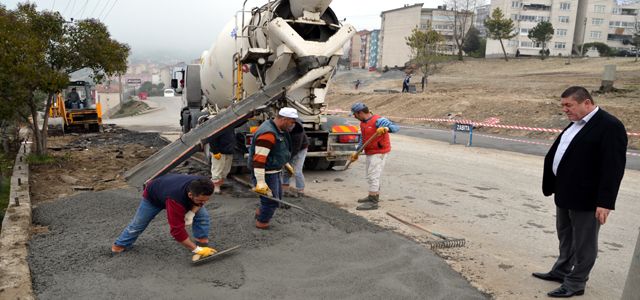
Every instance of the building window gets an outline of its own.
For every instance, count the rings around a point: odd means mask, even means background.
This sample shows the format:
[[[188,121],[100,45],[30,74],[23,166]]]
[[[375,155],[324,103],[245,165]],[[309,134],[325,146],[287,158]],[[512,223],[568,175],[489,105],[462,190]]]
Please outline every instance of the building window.
[[[516,1],[512,1],[512,6],[510,7],[515,8],[521,8],[523,4],[522,2]]]
[[[533,46],[533,42],[529,41],[521,41],[521,42],[520,46],[523,47],[532,48]]]
[[[604,5],[594,5],[594,12],[597,13],[604,13],[605,11],[606,6]]]
[[[509,40],[508,45],[508,46],[513,47],[517,47],[519,43],[516,39],[515,41],[513,40]]]
[[[528,35],[530,29],[528,28],[520,28],[520,35]]]
[[[555,44],[554,48],[557,49],[565,49],[566,47],[566,43],[564,42],[555,42]]]
[[[567,29],[556,29],[555,35],[558,36],[566,36],[567,34]]]
[[[570,10],[571,3],[567,2],[561,2],[560,5],[560,10],[566,11]]]
[[[517,21],[519,16],[517,15],[519,14],[513,14],[512,13],[511,18],[513,21]]]
[[[599,31],[591,31],[590,33],[590,37],[594,39],[600,39],[601,37],[601,32]]]
[[[622,9],[620,8],[613,8],[612,10],[612,14],[616,15],[620,15],[622,13]]]
[[[592,21],[592,25],[602,25],[604,21],[604,19],[600,18],[593,18]]]
[[[559,16],[558,19],[559,22],[562,23],[569,23],[569,16]]]

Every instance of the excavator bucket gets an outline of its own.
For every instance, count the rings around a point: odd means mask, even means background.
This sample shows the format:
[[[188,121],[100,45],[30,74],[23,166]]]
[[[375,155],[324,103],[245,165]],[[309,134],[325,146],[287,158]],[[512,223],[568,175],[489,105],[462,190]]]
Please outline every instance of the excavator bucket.
[[[150,180],[167,173],[174,168],[202,149],[203,145],[208,143],[225,129],[231,126],[236,126],[243,123],[248,118],[258,109],[266,106],[284,97],[285,90],[301,77],[296,69],[291,69],[281,75],[270,84],[260,91],[233,105],[189,132],[183,135],[177,140],[163,148],[124,174],[125,179],[132,187],[140,187]]]

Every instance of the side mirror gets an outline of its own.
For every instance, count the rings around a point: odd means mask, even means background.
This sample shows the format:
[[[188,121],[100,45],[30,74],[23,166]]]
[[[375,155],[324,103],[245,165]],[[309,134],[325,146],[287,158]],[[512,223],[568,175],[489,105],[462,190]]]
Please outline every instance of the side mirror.
[[[172,79],[171,82],[171,87],[174,89],[178,88],[178,79]]]

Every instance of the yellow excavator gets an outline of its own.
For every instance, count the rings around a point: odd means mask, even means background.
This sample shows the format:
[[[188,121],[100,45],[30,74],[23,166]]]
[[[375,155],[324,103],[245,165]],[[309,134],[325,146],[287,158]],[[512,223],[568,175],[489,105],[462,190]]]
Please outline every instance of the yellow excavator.
[[[49,130],[54,131],[61,130],[63,134],[68,131],[85,131],[98,132],[102,130],[102,114],[100,102],[96,100],[91,91],[91,83],[84,81],[73,81],[68,85],[66,89],[58,93],[49,111]]]

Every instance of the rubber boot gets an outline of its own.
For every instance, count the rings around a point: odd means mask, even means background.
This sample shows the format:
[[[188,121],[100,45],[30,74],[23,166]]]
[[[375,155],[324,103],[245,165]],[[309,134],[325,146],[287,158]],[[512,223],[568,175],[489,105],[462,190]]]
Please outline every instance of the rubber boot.
[[[214,194],[219,195],[221,194],[221,184],[214,184]]]
[[[369,202],[371,201],[370,197],[372,196],[368,195],[365,197],[357,200],[358,203],[362,203]]]
[[[209,242],[208,238],[203,238],[199,239],[197,238],[195,239],[196,243],[194,243],[198,246],[203,247],[208,247],[208,242]]]
[[[261,222],[258,220],[256,220],[256,228],[260,229],[265,230],[269,229],[269,223],[265,223]]]
[[[373,210],[378,209],[379,195],[369,195],[368,197],[369,201],[365,202],[362,204],[356,207],[356,210]]]

